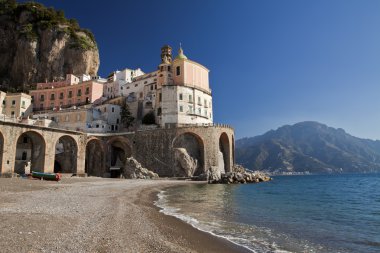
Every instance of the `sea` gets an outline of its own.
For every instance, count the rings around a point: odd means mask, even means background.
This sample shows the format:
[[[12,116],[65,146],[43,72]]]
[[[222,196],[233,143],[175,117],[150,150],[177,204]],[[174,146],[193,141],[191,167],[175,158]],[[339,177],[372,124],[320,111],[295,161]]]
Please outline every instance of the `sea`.
[[[198,229],[226,239],[249,249],[253,252],[325,252],[364,253],[380,252],[380,174],[341,174],[334,175],[276,176],[273,181],[256,184],[238,184],[234,185],[212,184],[190,184],[167,189],[159,193],[156,204],[164,214],[176,217]]]

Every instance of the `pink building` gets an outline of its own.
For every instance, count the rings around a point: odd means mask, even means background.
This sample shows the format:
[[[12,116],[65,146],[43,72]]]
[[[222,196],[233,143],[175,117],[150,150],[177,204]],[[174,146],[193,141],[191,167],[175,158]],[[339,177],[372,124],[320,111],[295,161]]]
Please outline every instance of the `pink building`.
[[[90,79],[90,78],[85,76],[81,78],[75,76],[71,74],[68,74],[65,81],[58,82],[42,83],[37,83],[37,90],[31,90],[30,94],[32,98],[34,110],[43,110],[56,108],[56,109],[68,107],[75,105],[81,105],[93,103],[97,100],[101,98],[103,94],[103,84]]]

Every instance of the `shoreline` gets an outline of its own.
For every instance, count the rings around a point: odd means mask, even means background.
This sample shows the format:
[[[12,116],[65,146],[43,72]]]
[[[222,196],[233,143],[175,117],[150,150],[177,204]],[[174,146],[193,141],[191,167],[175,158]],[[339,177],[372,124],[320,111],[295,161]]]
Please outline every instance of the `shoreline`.
[[[253,252],[230,241],[207,232],[202,231],[175,217],[164,214],[154,203],[158,198],[157,194],[162,190],[183,184],[200,183],[169,180],[121,180],[94,178],[64,178],[61,183],[35,180],[19,179],[0,179],[0,221],[3,228],[0,234],[0,247],[3,252],[137,252],[216,252],[220,253],[229,252]]]
[[[210,232],[201,230],[182,220],[174,216],[168,215],[161,212],[161,208],[155,205],[155,203],[158,199],[158,194],[163,190],[174,187],[179,185],[172,185],[174,186],[164,187],[160,189],[154,190],[150,193],[149,200],[151,207],[155,209],[157,213],[161,216],[165,224],[170,224],[169,231],[174,227],[178,228],[179,233],[181,237],[187,237],[187,242],[189,247],[197,252],[215,252],[226,253],[231,252],[244,253],[253,252],[253,251],[245,247],[220,236],[214,234]],[[152,219],[152,223],[158,220],[156,219]]]

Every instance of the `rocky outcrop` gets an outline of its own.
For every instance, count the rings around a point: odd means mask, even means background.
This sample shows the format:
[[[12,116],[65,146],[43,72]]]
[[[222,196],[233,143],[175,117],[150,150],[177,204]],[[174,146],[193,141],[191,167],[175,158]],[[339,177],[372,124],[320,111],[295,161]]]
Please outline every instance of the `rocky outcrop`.
[[[142,166],[135,158],[131,157],[130,157],[126,159],[125,166],[123,172],[122,172],[124,177],[130,179],[155,179],[159,177],[158,174],[155,173],[147,169],[142,167]]]
[[[64,17],[63,12],[57,11],[51,8],[47,8],[37,3],[32,3],[16,4],[8,0],[2,0],[0,3],[0,84],[2,89],[28,89],[28,85],[38,82],[52,81],[64,79],[67,73],[80,74],[96,75],[99,67],[99,55],[97,45],[91,32],[80,28],[75,20],[68,20]]]
[[[216,167],[212,167],[209,169],[208,176],[208,182],[211,183],[234,184],[238,184],[266,182],[272,180],[269,176],[259,171],[257,171],[253,172],[246,169],[243,166],[236,164],[233,167],[231,172],[223,173]]]
[[[175,175],[178,176],[185,177],[189,177],[193,176],[195,171],[196,171],[198,164],[198,160],[190,156],[185,148],[176,148],[174,149],[175,155],[174,154],[175,160]]]

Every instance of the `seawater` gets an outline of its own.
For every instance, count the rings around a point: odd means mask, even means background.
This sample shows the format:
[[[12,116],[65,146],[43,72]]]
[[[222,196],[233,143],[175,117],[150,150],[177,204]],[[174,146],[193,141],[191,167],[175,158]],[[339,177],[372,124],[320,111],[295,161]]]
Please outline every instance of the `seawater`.
[[[344,253],[373,252],[380,252],[380,174],[357,174],[353,175],[321,175],[299,176],[277,176],[270,182],[257,184],[235,185],[217,185],[195,184],[176,187],[159,193],[159,198],[155,205],[160,207],[163,213],[177,217],[199,229],[227,239],[235,243],[248,248],[255,252],[340,252]]]

